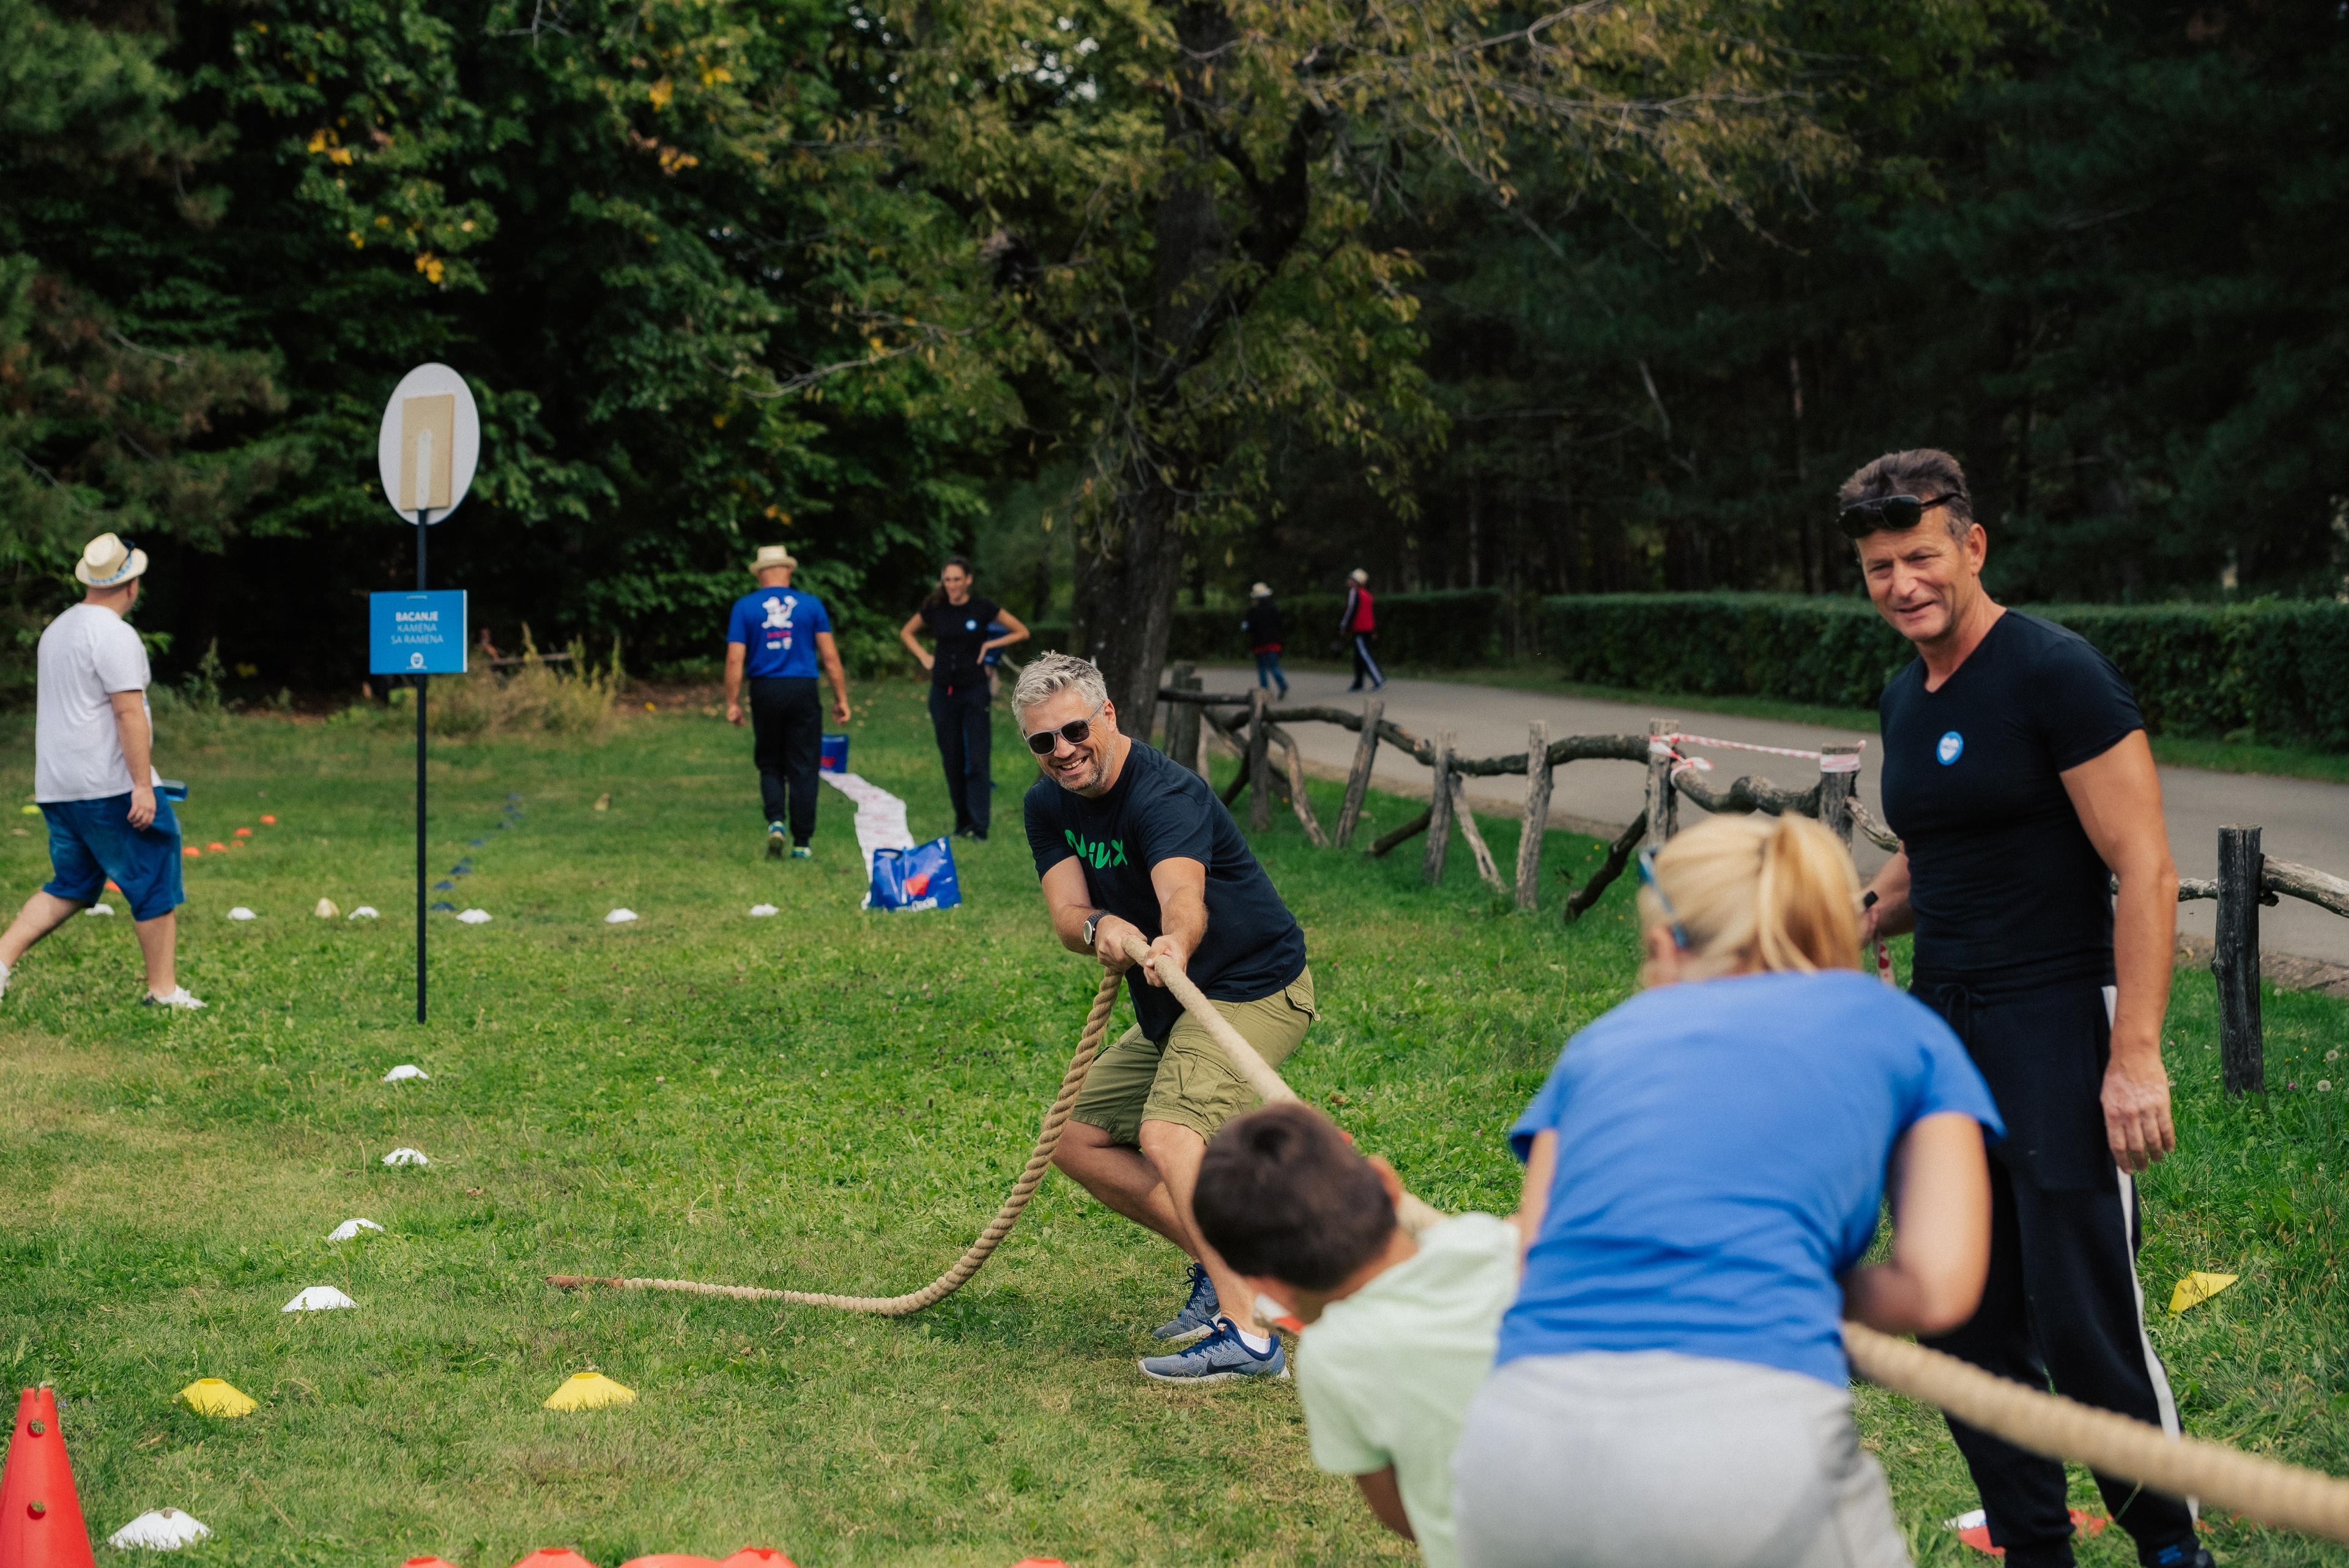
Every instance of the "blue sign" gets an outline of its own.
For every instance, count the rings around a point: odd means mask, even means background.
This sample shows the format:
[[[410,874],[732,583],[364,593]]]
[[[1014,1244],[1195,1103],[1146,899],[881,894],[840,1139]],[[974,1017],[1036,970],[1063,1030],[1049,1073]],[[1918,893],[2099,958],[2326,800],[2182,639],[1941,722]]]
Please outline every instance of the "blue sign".
[[[461,674],[467,672],[467,603],[464,590],[370,594],[369,672],[373,674]]]
[[[1951,731],[1944,733],[1937,744],[1936,753],[1939,762],[1945,766],[1952,764],[1959,760],[1964,748],[1964,739],[1959,732]]]

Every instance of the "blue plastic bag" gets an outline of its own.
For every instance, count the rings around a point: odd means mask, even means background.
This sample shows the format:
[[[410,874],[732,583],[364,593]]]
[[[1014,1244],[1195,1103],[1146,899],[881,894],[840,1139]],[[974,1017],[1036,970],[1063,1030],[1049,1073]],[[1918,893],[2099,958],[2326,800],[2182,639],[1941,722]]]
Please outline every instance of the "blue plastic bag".
[[[949,838],[944,836],[907,849],[877,848],[874,852],[868,906],[877,909],[914,910],[951,908],[960,904],[958,884]]]

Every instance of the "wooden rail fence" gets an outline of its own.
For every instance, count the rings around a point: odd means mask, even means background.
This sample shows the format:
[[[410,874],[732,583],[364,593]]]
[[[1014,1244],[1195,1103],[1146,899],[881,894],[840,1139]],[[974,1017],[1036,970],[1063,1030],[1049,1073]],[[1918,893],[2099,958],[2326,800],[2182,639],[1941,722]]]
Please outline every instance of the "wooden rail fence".
[[[1564,903],[1563,917],[1570,922],[1597,902],[1643,845],[1661,845],[1675,832],[1682,796],[1708,813],[1792,813],[1815,817],[1848,845],[1857,836],[1898,854],[1900,840],[1873,818],[1857,794],[1857,745],[1828,745],[1815,754],[1820,772],[1810,788],[1797,792],[1759,776],[1743,776],[1717,788],[1706,785],[1676,748],[1674,725],[1655,719],[1648,734],[1577,735],[1552,741],[1541,722],[1530,724],[1526,751],[1491,758],[1464,757],[1453,732],[1417,737],[1384,717],[1382,698],[1371,694],[1359,712],[1329,706],[1272,704],[1262,687],[1245,692],[1206,692],[1190,665],[1177,665],[1159,697],[1168,705],[1166,750],[1179,762],[1206,776],[1205,745],[1220,743],[1244,763],[1222,797],[1227,806],[1248,791],[1251,829],[1268,829],[1275,798],[1286,800],[1315,847],[1330,846],[1306,793],[1301,753],[1284,725],[1323,722],[1360,735],[1335,829],[1336,846],[1351,846],[1380,745],[1392,745],[1433,771],[1429,807],[1373,841],[1367,853],[1380,857],[1424,833],[1422,875],[1430,886],[1439,882],[1454,833],[1466,842],[1482,880],[1528,913],[1538,907],[1539,865],[1557,767],[1582,759],[1644,762],[1648,770],[1641,813],[1609,846],[1601,867]],[[2212,967],[2220,991],[2222,1078],[2236,1095],[2264,1089],[2260,992],[2259,909],[2288,895],[2349,918],[2349,879],[2261,853],[2260,826],[2221,827],[2217,878],[2180,878],[2179,901],[2212,898],[2219,905]],[[1526,775],[1514,880],[1505,880],[1464,801],[1464,778]]]

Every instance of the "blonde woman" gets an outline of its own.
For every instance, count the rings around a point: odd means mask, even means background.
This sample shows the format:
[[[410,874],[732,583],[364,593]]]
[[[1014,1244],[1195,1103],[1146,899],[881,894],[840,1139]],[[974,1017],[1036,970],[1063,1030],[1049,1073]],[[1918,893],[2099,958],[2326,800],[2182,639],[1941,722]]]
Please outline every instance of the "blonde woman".
[[[2001,1130],[1989,1092],[1954,1034],[1930,1009],[1858,971],[1857,880],[1842,845],[1807,819],[1720,816],[1683,833],[1640,862],[1644,991],[1578,1033],[1510,1135],[1526,1166],[1520,1222],[1529,1240],[1517,1297],[1503,1322],[1495,1370],[1470,1407],[1454,1467],[1459,1551],[1468,1568],[1890,1568],[1909,1561],[1880,1469],[1857,1446],[1838,1324],[1846,1315],[1891,1333],[1944,1331],[1972,1313],[1987,1270],[1989,1199],[1983,1138]],[[1889,1186],[1896,1233],[1888,1260],[1862,1265]]]

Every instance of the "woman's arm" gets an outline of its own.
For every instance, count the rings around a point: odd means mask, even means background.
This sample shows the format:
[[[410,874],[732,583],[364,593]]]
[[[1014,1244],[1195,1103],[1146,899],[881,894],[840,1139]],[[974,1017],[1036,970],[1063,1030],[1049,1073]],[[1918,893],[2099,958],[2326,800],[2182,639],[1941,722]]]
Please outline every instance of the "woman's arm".
[[[982,643],[981,654],[1028,639],[1030,635],[1030,629],[1009,612],[999,606],[994,618],[1008,628],[1007,634]]]
[[[900,631],[900,641],[915,657],[926,671],[932,670],[935,662],[933,655],[923,648],[914,636],[923,624],[921,616],[917,613],[906,620]]]
[[[1553,1129],[1537,1134],[1526,1160],[1517,1212],[1509,1219],[1519,1233],[1520,1268],[1526,1252],[1538,1232],[1546,1211],[1547,1198],[1556,1169],[1559,1135]]]
[[[1891,1261],[1856,1269],[1844,1278],[1844,1316],[1889,1334],[1942,1334],[1971,1319],[1982,1293],[1988,1262],[1991,1199],[1982,1127],[1971,1116],[1947,1111],[1925,1117],[1910,1127],[1894,1149],[1888,1185],[1892,1198],[1894,1237]]]
[[[1395,1469],[1392,1464],[1379,1470],[1357,1475],[1353,1477],[1366,1502],[1379,1521],[1392,1532],[1407,1540],[1416,1539],[1402,1501]]]

